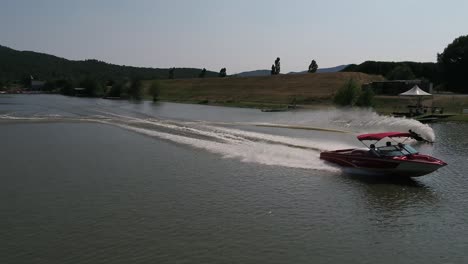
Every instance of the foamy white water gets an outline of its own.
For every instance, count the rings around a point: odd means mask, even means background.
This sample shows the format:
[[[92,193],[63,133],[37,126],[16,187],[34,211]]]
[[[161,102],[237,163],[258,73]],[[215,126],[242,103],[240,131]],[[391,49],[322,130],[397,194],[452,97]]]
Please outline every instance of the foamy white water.
[[[376,132],[397,131],[406,132],[410,129],[419,134],[424,138],[430,141],[435,141],[435,135],[433,129],[428,125],[412,119],[379,115],[373,111],[364,109],[358,109],[340,110],[338,109],[333,112],[332,122],[340,126],[351,130],[355,132],[370,133]]]

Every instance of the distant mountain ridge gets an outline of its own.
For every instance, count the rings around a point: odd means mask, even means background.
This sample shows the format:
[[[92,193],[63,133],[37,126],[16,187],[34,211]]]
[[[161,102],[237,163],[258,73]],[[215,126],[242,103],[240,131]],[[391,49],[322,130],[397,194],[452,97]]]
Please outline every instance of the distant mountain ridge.
[[[271,75],[271,70],[263,69],[265,70],[259,70],[247,71],[235,74],[236,76],[243,77],[249,77],[260,76],[264,76]]]
[[[236,74],[236,76],[245,77],[262,76],[266,76],[271,74],[270,70],[264,69],[266,70],[261,70],[247,71]],[[345,64],[347,65],[341,65],[333,67],[325,68],[319,68],[316,73],[334,72],[338,72],[346,68],[349,64]],[[307,73],[307,71],[303,71],[301,72],[290,72],[286,74],[303,74]]]
[[[87,60],[80,60],[74,61],[48,54],[30,51],[20,51],[0,45],[0,81],[7,81],[22,80],[31,76],[37,79],[43,80],[66,79],[78,79],[91,77],[101,80],[112,80],[126,78],[155,79],[167,79],[169,76],[169,69],[116,65],[93,59]],[[176,68],[174,75],[175,78],[197,78],[202,69],[190,68]],[[213,77],[218,76],[218,72],[206,71],[205,77]]]

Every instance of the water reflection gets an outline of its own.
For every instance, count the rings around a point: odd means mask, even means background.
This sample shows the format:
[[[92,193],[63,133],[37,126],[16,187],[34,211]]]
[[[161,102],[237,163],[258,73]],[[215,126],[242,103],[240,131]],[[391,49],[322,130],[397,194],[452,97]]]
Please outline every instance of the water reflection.
[[[345,180],[346,184],[351,184],[359,192],[360,200],[363,206],[368,215],[369,220],[376,225],[385,224],[402,224],[398,220],[411,218],[413,216],[422,214],[420,211],[422,207],[425,210],[436,207],[439,202],[439,198],[432,188],[421,181],[417,179],[407,178],[359,176],[343,175],[340,177]],[[411,221],[403,224],[409,224]]]

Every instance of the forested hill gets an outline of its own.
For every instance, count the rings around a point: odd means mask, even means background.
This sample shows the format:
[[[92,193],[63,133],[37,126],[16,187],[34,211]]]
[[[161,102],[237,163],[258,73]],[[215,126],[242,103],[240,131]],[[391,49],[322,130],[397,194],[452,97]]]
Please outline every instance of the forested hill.
[[[344,72],[359,72],[376,75],[381,75],[385,77],[390,80],[394,80],[421,79],[426,79],[437,84],[441,82],[440,69],[439,71],[437,63],[426,62],[422,63],[418,62],[394,62],[372,61],[367,61],[358,65],[354,64],[349,65],[341,71]]]
[[[6,82],[11,81],[18,81],[32,76],[36,79],[41,80],[73,79],[78,80],[85,78],[91,78],[99,80],[116,80],[124,78],[155,79],[167,79],[169,76],[169,69],[148,68],[140,67],[122,66],[108,63],[96,60],[73,61],[47,54],[29,51],[19,51],[0,45],[0,81]],[[199,76],[201,69],[189,68],[176,68],[174,71],[174,78],[194,78]],[[218,76],[218,72],[206,71],[205,77],[213,77]]]

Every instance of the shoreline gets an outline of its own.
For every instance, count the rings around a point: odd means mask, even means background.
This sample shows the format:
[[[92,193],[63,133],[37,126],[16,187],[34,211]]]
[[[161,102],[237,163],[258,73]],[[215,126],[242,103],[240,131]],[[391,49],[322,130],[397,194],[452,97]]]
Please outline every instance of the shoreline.
[[[331,108],[337,108],[330,99],[315,99],[313,103],[300,103],[296,105],[294,109],[288,109],[289,104],[283,102],[261,101],[247,101],[225,100],[205,100],[175,99],[163,97],[155,102],[163,102],[187,104],[218,106],[225,107],[246,108],[262,110],[266,109],[272,111],[263,111],[266,112],[276,112],[295,111],[303,109],[316,110]],[[445,114],[453,114],[453,116],[434,121],[437,122],[468,122],[468,114],[461,113],[461,109],[465,109],[466,102],[468,102],[468,95],[458,94],[434,94],[434,105],[440,106],[446,108]],[[398,109],[402,109],[407,106],[408,100],[403,100],[397,96],[375,96],[375,106],[371,108],[380,115],[384,115],[391,116],[391,113]],[[9,96],[17,94],[37,95],[40,94],[58,94],[60,93],[2,93],[0,96]],[[153,102],[152,97],[145,92],[141,100]],[[129,99],[119,98],[108,98],[102,97],[102,99],[111,100],[123,100],[130,101]],[[88,97],[92,99],[97,97]],[[426,103],[431,100],[425,100]]]

